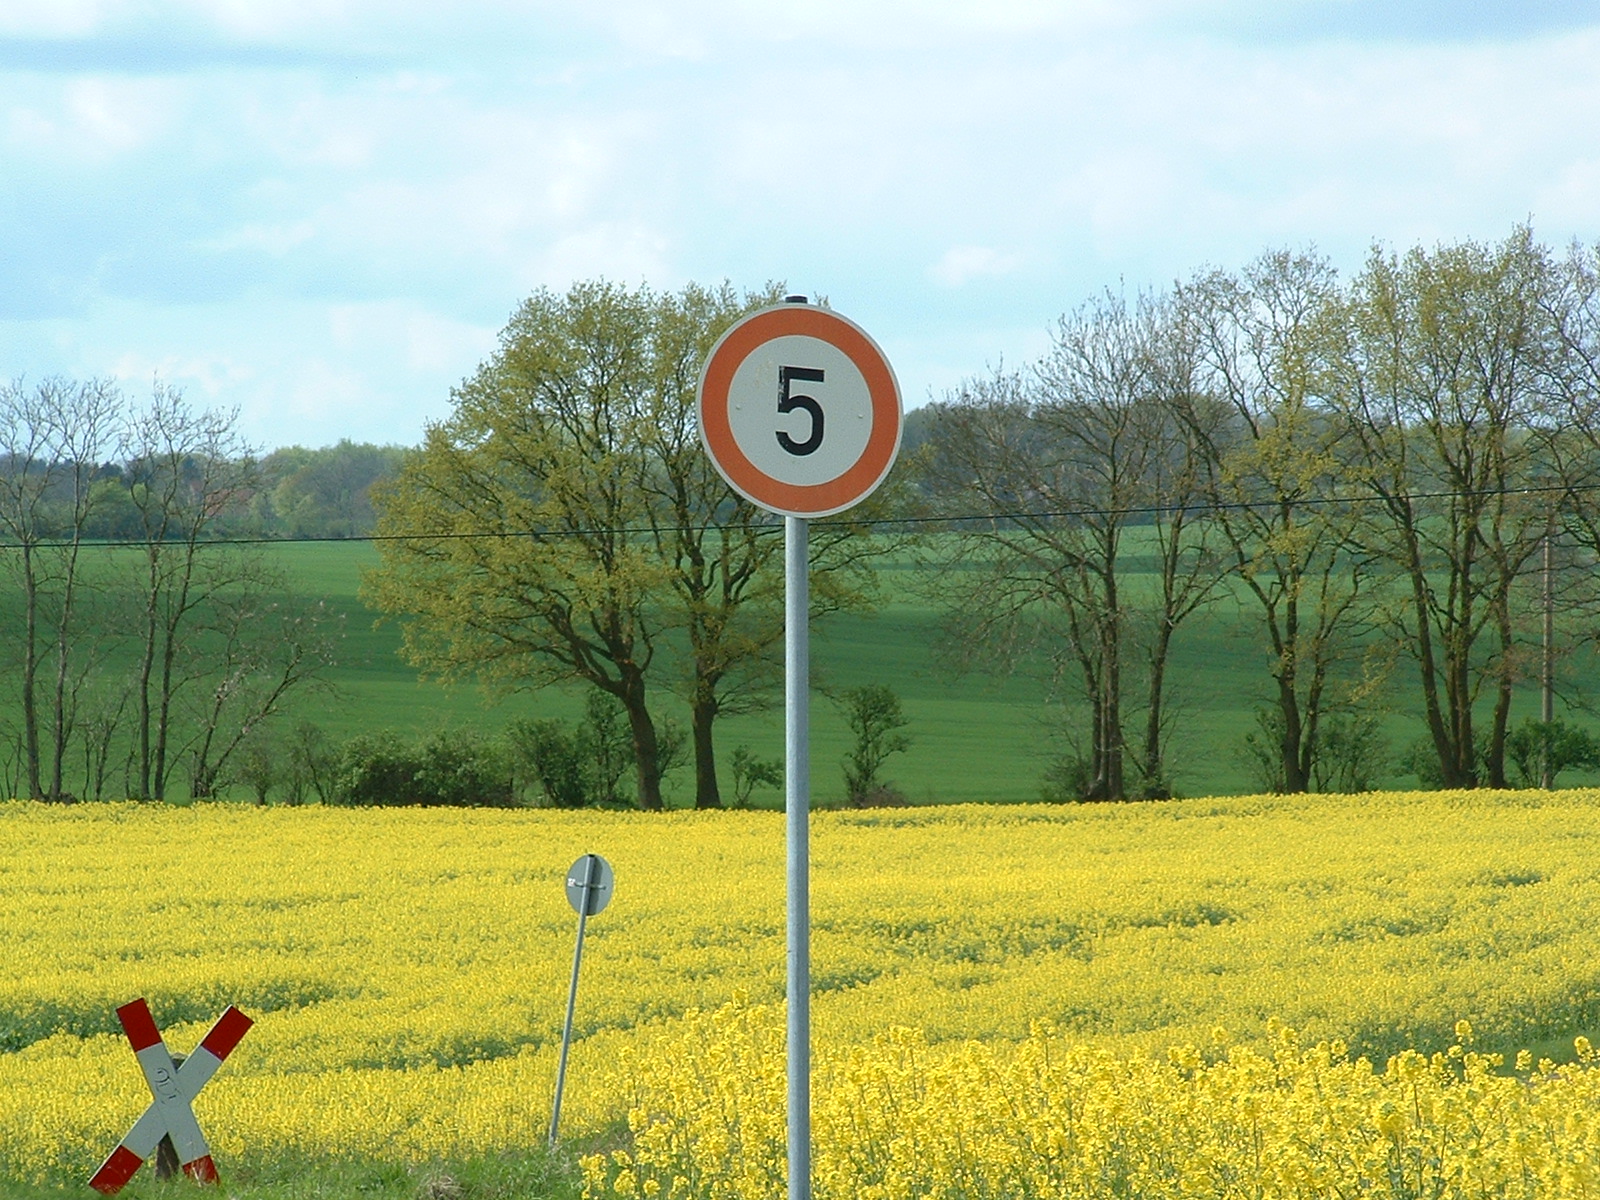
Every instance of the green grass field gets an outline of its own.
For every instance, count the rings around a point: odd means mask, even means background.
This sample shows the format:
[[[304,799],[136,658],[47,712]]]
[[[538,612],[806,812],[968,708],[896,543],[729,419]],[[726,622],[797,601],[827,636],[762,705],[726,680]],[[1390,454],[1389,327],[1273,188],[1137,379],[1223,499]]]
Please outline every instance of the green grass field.
[[[899,694],[910,719],[911,750],[890,760],[886,772],[913,803],[1035,801],[1046,765],[1063,747],[1065,710],[1049,701],[1046,680],[1023,676],[953,675],[939,657],[940,614],[917,590],[913,571],[901,566],[884,571],[886,605],[873,615],[841,614],[824,619],[812,637],[813,685],[822,690],[884,682]],[[399,632],[393,623],[378,624],[356,596],[361,572],[377,564],[377,550],[368,543],[310,543],[272,548],[303,592],[324,596],[347,617],[347,651],[336,696],[307,701],[304,715],[323,724],[335,740],[380,727],[422,732],[445,726],[497,731],[516,716],[575,716],[582,700],[576,689],[550,689],[489,700],[473,685],[446,687],[423,682],[398,658]],[[1173,655],[1171,708],[1175,722],[1168,756],[1177,790],[1182,795],[1239,794],[1260,788],[1240,754],[1243,735],[1254,728],[1254,710],[1268,698],[1267,661],[1250,608],[1225,596],[1183,626]],[[812,708],[813,796],[822,804],[842,793],[840,764],[849,734],[837,708],[820,694]],[[782,758],[783,716],[776,692],[772,707],[762,713],[725,717],[718,725],[719,754],[724,763],[740,743],[764,758]],[[1392,760],[1424,733],[1419,701],[1404,669],[1389,686],[1383,722]],[[668,802],[687,803],[693,782],[685,768],[667,779]],[[1417,778],[1392,763],[1376,780],[1381,787],[1415,786]],[[1512,723],[1538,713],[1538,697],[1531,686],[1520,695]],[[687,707],[669,693],[659,703],[661,714],[687,725]],[[1597,777],[1573,771],[1560,779],[1567,786],[1592,783]],[[755,797],[758,803],[778,803],[773,792]]]
[[[900,695],[911,720],[912,750],[890,761],[888,773],[913,802],[1035,800],[1049,745],[1043,687],[1020,679],[1000,685],[985,677],[954,680],[936,664],[933,649],[939,626],[938,613],[891,580],[889,605],[874,615],[841,614],[824,620],[813,636],[813,684],[819,690],[886,682]],[[394,622],[379,622],[357,597],[361,572],[377,564],[377,551],[367,543],[309,543],[273,548],[304,594],[323,596],[346,617],[346,649],[335,696],[301,701],[303,715],[323,725],[335,740],[384,727],[423,733],[444,726],[497,732],[509,721],[521,716],[577,716],[582,702],[579,689],[547,689],[490,699],[477,686],[424,683],[398,656],[400,633]],[[813,704],[813,795],[822,803],[843,791],[839,763],[847,747],[847,728],[838,710],[821,694]],[[774,689],[767,711],[723,718],[718,725],[719,752],[724,762],[741,743],[763,758],[781,759],[783,751],[781,692]],[[687,767],[668,777],[669,802],[687,803],[693,790]],[[668,691],[659,703],[660,715],[688,724],[688,706]],[[777,803],[776,791],[755,801]]]
[[[954,675],[940,656],[941,612],[918,588],[919,575],[909,562],[891,562],[880,572],[886,603],[876,614],[838,614],[822,619],[812,635],[812,794],[819,805],[836,801],[844,792],[840,762],[849,741],[844,718],[824,693],[863,684],[888,684],[900,697],[909,720],[910,750],[889,760],[885,773],[912,803],[1029,801],[1039,799],[1042,775],[1052,758],[1068,749],[1082,714],[1052,702],[1044,673]],[[578,716],[584,695],[576,685],[490,697],[471,682],[449,687],[419,678],[399,657],[400,630],[393,622],[380,622],[358,597],[361,574],[378,563],[378,550],[368,542],[275,543],[266,548],[301,596],[324,598],[344,620],[344,639],[332,693],[294,696],[284,724],[304,719],[321,726],[336,744],[357,734],[391,729],[410,736],[457,728],[496,734],[515,718]],[[1255,710],[1269,698],[1267,660],[1253,608],[1236,596],[1224,594],[1180,628],[1170,668],[1168,767],[1178,795],[1242,794],[1263,786],[1241,754],[1244,735],[1255,728]],[[1425,733],[1410,668],[1403,660],[1380,699],[1389,762],[1373,782],[1380,787],[1413,787],[1419,781],[1398,765],[1401,753]],[[781,760],[783,748],[781,689],[774,687],[765,711],[722,717],[717,730],[719,756],[724,765],[741,744],[763,759]],[[657,717],[688,726],[688,708],[663,677],[653,699]],[[694,781],[682,766],[665,780],[668,804],[688,804]],[[1519,697],[1512,724],[1538,713],[1538,698],[1531,683]],[[1140,681],[1125,683],[1125,716],[1134,728]],[[1600,775],[1568,772],[1559,783],[1573,787],[1600,781]],[[753,798],[762,807],[781,802],[776,788]],[[1592,726],[1592,719],[1562,705],[1557,714]],[[19,723],[11,712],[0,712],[0,732]],[[1592,655],[1565,672],[1581,680]],[[1136,591],[1144,578],[1133,571],[1125,586]],[[725,765],[723,790],[732,794]]]

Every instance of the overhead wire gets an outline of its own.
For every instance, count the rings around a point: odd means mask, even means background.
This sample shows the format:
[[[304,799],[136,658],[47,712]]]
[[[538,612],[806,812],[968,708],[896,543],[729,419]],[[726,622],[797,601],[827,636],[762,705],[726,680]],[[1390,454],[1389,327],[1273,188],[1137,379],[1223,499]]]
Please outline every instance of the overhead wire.
[[[1368,493],[1359,495],[1276,498],[1222,502],[1170,503],[1109,507],[1086,505],[1057,509],[1029,509],[871,517],[837,517],[810,520],[811,528],[883,528],[938,525],[959,526],[983,523],[1192,515],[1270,507],[1288,502],[1297,508],[1385,503],[1383,495]],[[775,515],[770,520],[679,525],[632,526],[555,529],[452,531],[425,531],[339,535],[235,535],[195,540],[197,546],[281,545],[337,543],[351,544],[486,539],[524,539],[557,540],[579,537],[623,537],[679,534],[704,529],[747,529],[759,534],[783,531]],[[1484,489],[1471,494],[1487,498],[1600,492],[1600,483],[1590,484],[1562,484]],[[78,542],[111,548],[136,548],[159,544],[183,544],[186,538],[163,542],[147,538],[84,538]],[[1395,499],[1416,502],[1465,498],[1467,493],[1451,490],[1407,493]],[[74,544],[70,538],[31,541],[34,548],[59,548]],[[21,542],[2,541],[0,550],[21,548]]]

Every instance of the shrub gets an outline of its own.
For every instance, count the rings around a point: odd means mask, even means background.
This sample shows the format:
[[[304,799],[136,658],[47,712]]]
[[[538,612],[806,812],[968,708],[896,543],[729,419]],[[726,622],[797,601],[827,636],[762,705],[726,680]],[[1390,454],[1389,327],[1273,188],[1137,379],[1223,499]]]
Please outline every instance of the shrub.
[[[908,723],[899,698],[887,685],[872,684],[845,690],[837,702],[843,710],[854,739],[854,745],[843,761],[846,795],[849,803],[865,807],[870,799],[882,804],[886,794],[892,792],[892,786],[879,778],[882,766],[890,755],[909,749],[910,739],[902,730]]]
[[[312,797],[321,802],[329,802],[333,791],[339,759],[326,734],[320,727],[308,721],[300,721],[290,735],[287,746],[285,778],[286,802],[291,805],[300,805]]]
[[[1041,799],[1048,803],[1073,803],[1081,801],[1088,795],[1093,781],[1093,771],[1086,757],[1079,751],[1071,750],[1054,757],[1047,766],[1041,781]]]
[[[1250,774],[1254,788],[1263,793],[1283,793],[1287,785],[1284,773],[1281,745],[1283,734],[1283,720],[1281,709],[1259,705],[1255,711],[1256,728],[1245,733],[1242,740],[1241,757]]]
[[[443,731],[419,743],[406,745],[394,732],[387,731],[350,740],[341,751],[332,797],[334,803],[353,806],[511,806],[515,800],[503,754],[474,734]]]
[[[248,786],[257,805],[266,805],[272,789],[280,780],[278,747],[264,738],[256,737],[247,741],[239,750],[234,769],[235,778]]]
[[[1423,737],[1413,742],[1400,757],[1398,764],[1401,770],[1414,774],[1418,778],[1420,790],[1437,790],[1444,787],[1444,771],[1435,745],[1431,737]],[[1473,752],[1476,771],[1480,780],[1485,779],[1487,772],[1487,748],[1481,731],[1475,731]]]
[[[580,808],[590,803],[592,791],[591,773],[584,744],[583,730],[556,719],[517,721],[508,727],[507,736],[514,762],[536,781],[547,804],[559,808]]]
[[[1540,786],[1547,759],[1549,780],[1552,786],[1560,772],[1570,768],[1600,768],[1600,742],[1589,732],[1557,719],[1548,723],[1527,719],[1507,735],[1506,754],[1514,768],[1519,783],[1526,787]]]
[[[747,746],[739,745],[733,752],[731,762],[735,807],[748,808],[754,788],[764,786],[781,786],[784,782],[784,767],[779,761],[759,759],[752,754]]]
[[[516,721],[508,728],[507,736],[513,759],[520,769],[536,781],[546,803],[560,808],[577,808],[589,805],[626,803],[620,787],[633,762],[632,740],[622,707],[611,695],[593,688],[585,700],[585,719],[577,725],[554,719]],[[674,741],[674,728],[667,724],[660,732],[660,759],[664,773],[682,746],[681,736]]]
[[[1310,765],[1310,787],[1317,792],[1355,793],[1373,790],[1377,778],[1392,758],[1376,715],[1356,711],[1324,712],[1320,720]],[[1282,753],[1284,722],[1282,710],[1275,705],[1257,707],[1255,715],[1256,728],[1243,736],[1242,758],[1258,791],[1280,793],[1286,790]]]
[[[1317,751],[1312,766],[1313,785],[1317,791],[1350,794],[1374,790],[1378,776],[1385,770],[1391,756],[1386,738],[1382,735],[1378,718],[1372,714],[1352,712],[1334,715],[1325,719],[1319,731]]]

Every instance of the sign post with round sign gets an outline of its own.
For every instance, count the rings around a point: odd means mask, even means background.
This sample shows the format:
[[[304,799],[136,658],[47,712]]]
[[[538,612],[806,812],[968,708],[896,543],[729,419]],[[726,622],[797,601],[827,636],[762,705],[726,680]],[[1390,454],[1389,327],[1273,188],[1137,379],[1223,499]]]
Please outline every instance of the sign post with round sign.
[[[701,441],[721,475],[735,491],[759,506],[785,516],[785,643],[786,751],[788,1174],[789,1200],[809,1200],[811,1179],[810,1086],[809,807],[809,597],[808,520],[840,513],[865,499],[886,477],[898,452],[902,426],[901,398],[892,369],[876,344],[856,323],[794,295],[786,303],[754,312],[732,326],[713,347],[703,368],[697,399]]]
[[[587,921],[588,917],[600,913],[609,903],[614,891],[614,873],[608,861],[597,854],[585,854],[573,863],[566,876],[565,889],[569,903],[578,915],[578,923],[573,964],[555,1088],[548,1144],[554,1149],[557,1142],[563,1092],[573,1025],[577,990]]]

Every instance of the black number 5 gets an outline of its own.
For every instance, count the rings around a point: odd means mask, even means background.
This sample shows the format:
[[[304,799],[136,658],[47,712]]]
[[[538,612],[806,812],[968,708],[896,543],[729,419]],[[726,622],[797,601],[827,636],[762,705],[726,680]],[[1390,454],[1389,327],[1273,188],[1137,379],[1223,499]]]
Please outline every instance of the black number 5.
[[[824,371],[819,368],[780,366],[778,413],[785,414],[797,409],[805,411],[811,418],[810,435],[803,441],[796,441],[783,431],[778,431],[776,437],[781,447],[789,453],[798,456],[810,455],[820,447],[824,432],[824,413],[816,399],[808,395],[790,395],[791,380],[824,382]]]

